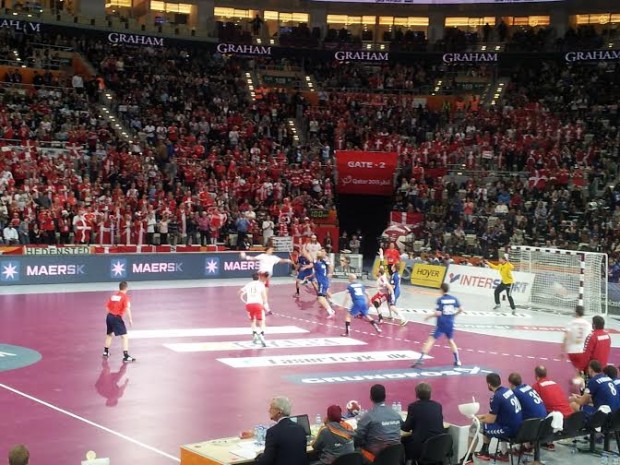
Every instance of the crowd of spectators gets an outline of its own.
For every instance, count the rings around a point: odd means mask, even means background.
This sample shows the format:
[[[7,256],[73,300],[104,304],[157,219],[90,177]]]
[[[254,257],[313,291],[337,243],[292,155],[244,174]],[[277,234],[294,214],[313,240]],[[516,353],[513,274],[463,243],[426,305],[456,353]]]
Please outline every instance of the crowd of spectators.
[[[232,246],[249,247],[252,241],[235,242],[236,235],[250,238],[282,232],[295,235],[311,234],[312,223],[305,220],[310,208],[333,208],[332,163],[322,165],[318,147],[293,145],[293,134],[286,121],[304,101],[299,95],[265,91],[252,101],[244,79],[243,62],[229,57],[204,55],[187,50],[158,50],[117,47],[99,42],[75,44],[98,69],[109,91],[113,92],[115,109],[136,134],[136,141],[127,145],[106,129],[89,106],[89,92],[74,86],[54,89],[44,88],[24,94],[21,85],[10,89],[20,96],[15,103],[8,92],[4,97],[5,106],[29,119],[31,107],[51,107],[49,120],[27,122],[32,129],[19,138],[19,150],[10,149],[2,169],[0,222],[3,229],[11,222],[17,231],[19,243],[117,243],[128,244],[165,243],[227,243]],[[54,152],[43,150],[41,143],[52,136],[56,140],[67,140],[67,148]],[[16,242],[9,226],[7,242]],[[70,115],[65,104],[68,100],[72,105]],[[15,127],[20,120],[13,118],[11,127]],[[74,128],[66,135],[65,124]]]
[[[497,106],[485,109],[477,102],[460,100],[435,111],[426,107],[415,91],[447,73],[447,68],[423,65],[401,65],[307,64],[320,86],[337,90],[319,93],[319,105],[309,105],[299,93],[269,92],[251,98],[245,79],[249,62],[221,55],[207,56],[192,50],[133,48],[83,40],[55,38],[53,43],[81,50],[114,95],[114,108],[137,135],[135,144],[123,144],[96,115],[97,81],[91,79],[80,88],[58,80],[58,89],[41,85],[25,91],[15,82],[6,82],[2,109],[9,124],[3,124],[4,139],[20,139],[21,151],[7,149],[0,182],[3,205],[0,209],[1,227],[13,222],[20,242],[117,242],[133,244],[178,241],[198,243],[232,241],[239,230],[259,237],[266,223],[271,233],[303,234],[304,219],[312,208],[333,209],[333,149],[356,148],[367,150],[393,150],[399,153],[401,170],[394,209],[424,213],[425,220],[417,235],[427,249],[453,253],[477,252],[487,256],[497,245],[528,243],[570,247],[586,244],[590,250],[615,250],[620,240],[613,231],[619,218],[620,193],[606,186],[616,175],[618,72],[616,64],[576,67],[544,62],[535,67],[518,66],[512,71],[510,86]],[[286,121],[303,108],[308,142],[297,144]],[[59,152],[44,152],[41,144],[46,141],[66,141],[66,148]],[[445,176],[456,169],[465,170],[463,175]],[[466,237],[476,235],[473,245]]]

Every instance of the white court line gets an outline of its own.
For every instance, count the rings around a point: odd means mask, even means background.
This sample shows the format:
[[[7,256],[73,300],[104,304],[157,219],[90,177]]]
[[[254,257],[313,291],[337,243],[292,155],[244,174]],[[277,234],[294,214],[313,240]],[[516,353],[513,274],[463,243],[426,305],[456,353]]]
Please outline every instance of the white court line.
[[[220,336],[238,336],[250,334],[250,330],[249,326],[237,327],[194,328],[178,329],[131,330],[130,335],[131,339],[170,338],[197,337]],[[308,333],[308,330],[294,326],[273,326],[268,329],[269,334],[301,334]]]
[[[73,413],[37,398],[9,386],[0,383],[0,387],[16,394],[40,404],[65,415],[100,429],[113,435],[153,452],[180,463],[179,458],[162,451],[130,437],[99,424],[79,416]]]

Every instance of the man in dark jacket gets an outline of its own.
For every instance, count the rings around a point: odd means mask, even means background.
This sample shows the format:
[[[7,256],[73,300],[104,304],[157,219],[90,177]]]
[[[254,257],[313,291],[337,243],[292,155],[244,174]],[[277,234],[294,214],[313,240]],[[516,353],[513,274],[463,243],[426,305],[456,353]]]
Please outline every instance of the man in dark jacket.
[[[422,382],[417,385],[415,389],[417,401],[408,405],[407,416],[404,424],[402,430],[406,432],[412,432],[412,436],[404,441],[405,445],[406,457],[409,460],[417,460],[421,455],[424,442],[434,436],[444,433],[443,417],[441,404],[431,400],[431,386],[427,383]]]
[[[277,422],[274,426],[270,427],[267,431],[266,436],[264,453],[257,457],[255,465],[307,465],[307,451],[306,453],[307,441],[306,432],[302,426],[290,420],[291,408],[291,402],[287,397],[279,396],[273,398],[270,404],[269,411],[270,419]]]

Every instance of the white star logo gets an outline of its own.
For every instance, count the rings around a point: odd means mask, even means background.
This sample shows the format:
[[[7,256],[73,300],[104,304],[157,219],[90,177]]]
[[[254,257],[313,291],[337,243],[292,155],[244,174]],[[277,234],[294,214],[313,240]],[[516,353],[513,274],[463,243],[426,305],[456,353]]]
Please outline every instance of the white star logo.
[[[17,268],[14,263],[9,262],[8,264],[3,266],[2,275],[4,275],[4,279],[7,280],[15,280],[18,273]]]
[[[121,276],[125,275],[125,265],[123,262],[117,261],[112,263],[112,273],[114,277]]]
[[[207,260],[206,267],[207,274],[213,274],[217,273],[218,269],[218,262],[215,260],[212,259],[208,261]]]

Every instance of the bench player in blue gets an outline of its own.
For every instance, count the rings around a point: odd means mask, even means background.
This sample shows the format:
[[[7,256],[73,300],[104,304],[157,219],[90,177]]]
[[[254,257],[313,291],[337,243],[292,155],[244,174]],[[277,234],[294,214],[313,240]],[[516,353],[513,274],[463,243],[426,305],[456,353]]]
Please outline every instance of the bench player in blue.
[[[349,274],[348,277],[349,283],[343,306],[346,308],[351,300],[351,306],[348,311],[345,318],[345,332],[342,336],[349,336],[350,332],[351,317],[361,318],[364,319],[371,324],[377,333],[381,333],[381,330],[376,321],[373,320],[368,313],[370,299],[363,283],[359,282],[355,274]]]
[[[508,461],[509,458],[507,454],[492,457],[489,452],[489,445],[492,438],[513,438],[517,433],[523,421],[522,408],[519,400],[513,391],[501,385],[501,377],[496,373],[490,373],[486,375],[487,388],[493,393],[490,402],[490,410],[488,414],[484,414],[477,416],[483,425],[483,444],[481,450],[475,454],[479,461],[490,461],[494,459],[497,461]],[[473,459],[470,455],[463,460],[463,465],[474,465]],[[469,438],[475,442],[477,438]]]
[[[436,340],[443,335],[447,337],[454,356],[454,366],[461,366],[458,348],[453,338],[454,330],[454,320],[455,316],[461,313],[463,309],[458,299],[448,293],[450,286],[446,283],[442,283],[440,288],[442,293],[441,297],[437,300],[435,312],[427,316],[425,320],[437,317],[436,327],[433,333],[429,336],[422,349],[420,357],[412,366],[413,369],[422,365],[424,356],[428,355]]]

